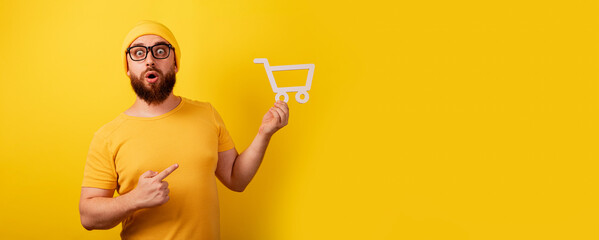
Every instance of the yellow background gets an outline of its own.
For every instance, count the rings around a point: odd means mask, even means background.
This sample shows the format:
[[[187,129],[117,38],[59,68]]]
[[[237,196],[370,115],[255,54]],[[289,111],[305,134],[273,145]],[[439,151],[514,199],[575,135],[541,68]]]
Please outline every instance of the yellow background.
[[[290,94],[290,124],[274,136],[259,172],[244,193],[233,193],[220,185],[222,239],[599,239],[598,175],[599,98],[599,4],[595,1],[316,1],[2,1],[0,7],[0,177],[0,239],[118,239],[120,226],[108,231],[85,231],[79,223],[78,204],[83,167],[93,132],[133,104],[134,94],[122,67],[120,47],[126,32],[142,18],[162,22],[173,31],[182,49],[181,66],[174,94],[212,103],[219,110],[240,151],[249,145],[274,97],[262,65],[252,63],[253,58],[266,57],[272,65],[315,63],[316,67],[308,104],[298,104]],[[277,74],[278,80],[294,82],[304,74]]]

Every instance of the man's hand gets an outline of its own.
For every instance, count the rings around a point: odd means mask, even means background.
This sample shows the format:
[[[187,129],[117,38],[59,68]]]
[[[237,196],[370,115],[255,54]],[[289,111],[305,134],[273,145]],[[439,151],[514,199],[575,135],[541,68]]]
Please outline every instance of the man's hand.
[[[259,129],[259,134],[264,134],[269,137],[273,135],[277,131],[283,127],[287,125],[289,116],[289,109],[287,105],[284,101],[278,100],[274,105],[274,107],[271,107],[268,112],[264,115],[262,123]]]
[[[159,173],[152,171],[148,171],[142,174],[139,179],[138,183],[135,189],[130,192],[132,194],[131,199],[133,199],[136,208],[149,208],[159,206],[169,201],[170,197],[169,196],[170,191],[168,187],[168,183],[163,180],[178,168],[178,164],[174,164],[163,171]]]

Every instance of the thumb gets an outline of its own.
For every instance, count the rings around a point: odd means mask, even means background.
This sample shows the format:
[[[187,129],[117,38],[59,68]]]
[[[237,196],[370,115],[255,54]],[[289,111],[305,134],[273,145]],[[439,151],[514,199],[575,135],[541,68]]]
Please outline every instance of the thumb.
[[[158,173],[150,170],[149,170],[145,172],[139,177],[142,178],[151,178],[155,176]]]

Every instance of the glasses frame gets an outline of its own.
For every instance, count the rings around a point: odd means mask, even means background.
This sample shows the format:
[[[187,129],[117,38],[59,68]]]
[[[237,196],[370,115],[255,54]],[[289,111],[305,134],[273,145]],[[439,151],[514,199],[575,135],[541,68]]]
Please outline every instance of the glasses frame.
[[[145,46],[136,46],[128,47],[126,52],[129,56],[132,61],[142,61],[146,59],[149,54],[146,54],[149,52],[151,52],[152,56],[156,59],[165,59],[169,57],[172,48],[174,51],[174,47],[170,44],[169,44],[160,43],[155,45],[147,47]],[[138,47],[142,47],[146,49],[146,53],[145,55],[144,58],[137,60],[133,59],[131,53],[130,55],[130,51],[132,48],[136,48]],[[168,46],[169,51],[168,52],[167,56],[163,58],[159,58],[154,55],[153,48],[157,46]]]

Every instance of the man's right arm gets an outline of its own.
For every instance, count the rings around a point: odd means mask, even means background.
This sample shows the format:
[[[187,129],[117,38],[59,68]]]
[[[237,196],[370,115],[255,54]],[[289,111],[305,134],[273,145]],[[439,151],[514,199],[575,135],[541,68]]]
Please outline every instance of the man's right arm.
[[[155,207],[162,205],[170,200],[168,184],[164,179],[178,168],[178,164],[174,164],[163,171],[159,173],[152,171],[148,171],[140,176],[137,186],[131,191],[113,199],[114,190],[85,187],[82,188],[79,206],[81,222],[84,228],[88,230],[99,229],[109,229],[115,227],[127,217],[139,209]]]
[[[128,216],[138,210],[134,202],[131,198],[132,194],[126,194],[113,198],[114,190],[109,190],[96,188],[82,187],[79,208],[80,212],[81,222],[84,228],[88,230],[99,229],[109,229],[116,226]]]

